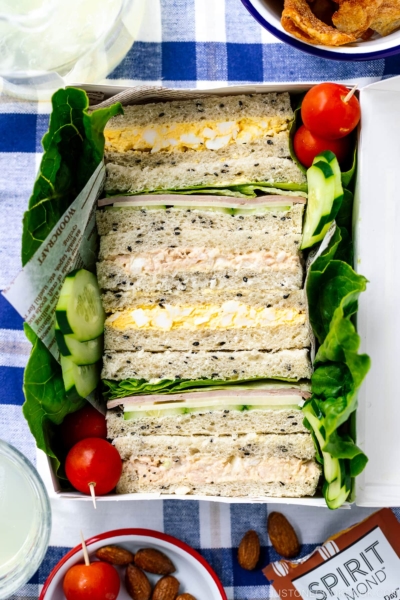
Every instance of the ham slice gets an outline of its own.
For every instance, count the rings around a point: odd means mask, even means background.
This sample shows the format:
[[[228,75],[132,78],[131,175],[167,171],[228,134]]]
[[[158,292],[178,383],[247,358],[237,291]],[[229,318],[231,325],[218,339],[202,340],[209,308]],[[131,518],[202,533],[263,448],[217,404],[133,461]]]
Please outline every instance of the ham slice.
[[[111,409],[119,406],[132,405],[154,404],[171,403],[175,402],[180,403],[195,400],[203,401],[218,398],[230,400],[241,397],[245,394],[249,399],[249,404],[251,404],[251,398],[261,398],[266,396],[289,395],[298,396],[305,400],[312,396],[309,392],[295,388],[257,389],[225,389],[200,392],[194,392],[171,394],[158,394],[130,396],[109,401],[106,408]]]
[[[161,205],[178,206],[215,207],[230,208],[241,207],[250,209],[254,207],[274,205],[277,206],[283,205],[288,206],[295,204],[306,204],[307,200],[303,197],[278,195],[265,195],[255,198],[242,198],[223,196],[199,195],[200,196],[192,195],[162,194],[158,195],[117,196],[97,200],[99,207],[111,205],[120,206],[126,205],[133,206],[156,206]]]

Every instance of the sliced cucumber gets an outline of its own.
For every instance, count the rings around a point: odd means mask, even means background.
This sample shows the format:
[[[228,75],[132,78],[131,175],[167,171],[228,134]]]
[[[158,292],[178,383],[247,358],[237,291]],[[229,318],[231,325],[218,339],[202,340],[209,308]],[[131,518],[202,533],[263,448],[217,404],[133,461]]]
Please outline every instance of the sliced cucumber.
[[[76,340],[80,342],[85,342],[97,338],[103,333],[104,327],[105,315],[102,304],[97,280],[94,274],[84,269],[72,271],[66,278],[61,289],[59,300],[56,307],[56,318],[59,329],[65,335],[73,335]]]
[[[308,190],[308,201],[301,248],[304,249],[312,246],[323,239],[340,208],[343,198],[343,189],[341,183],[341,174],[338,162],[334,154],[328,150],[315,157],[313,165],[307,170]]]
[[[100,363],[78,366],[71,359],[61,355],[61,363],[64,385],[67,397],[71,400],[75,401],[81,398],[86,398],[97,386],[100,379]]]
[[[64,335],[56,324],[55,333],[56,340],[61,355],[68,357],[77,365],[86,365],[95,363],[101,358],[103,350],[103,337],[102,335],[92,340],[85,342],[80,342],[75,339],[73,335]]]
[[[306,419],[312,429],[321,451],[323,459],[323,467],[325,482],[323,488],[323,492],[327,505],[331,509],[335,509],[340,507],[347,499],[351,490],[351,479],[348,470],[348,465],[346,460],[333,457],[322,449],[326,446],[325,429],[322,422],[315,413],[312,406],[312,402],[308,402],[302,409]]]
[[[283,205],[285,204],[279,205],[275,203],[269,206],[264,206],[244,208],[235,208],[231,210],[234,215],[259,215],[264,214],[269,212],[284,211],[289,211],[294,207],[291,205]],[[248,202],[251,204],[251,201]]]

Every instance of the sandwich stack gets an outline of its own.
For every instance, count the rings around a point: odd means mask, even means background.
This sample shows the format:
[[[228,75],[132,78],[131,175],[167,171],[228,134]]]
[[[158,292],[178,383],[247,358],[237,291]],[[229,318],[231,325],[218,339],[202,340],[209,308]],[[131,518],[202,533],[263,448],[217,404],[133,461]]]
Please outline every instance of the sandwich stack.
[[[126,107],[124,116],[113,119],[106,133],[108,151],[106,191],[115,196],[101,201],[96,223],[101,237],[98,270],[104,308],[107,313],[102,377],[108,399],[108,433],[125,462],[117,493],[148,492],[224,496],[302,496],[315,494],[320,473],[311,436],[302,423],[301,405],[309,395],[310,361],[310,336],[300,247],[305,200],[299,193],[305,179],[289,156],[288,129],[293,118],[288,94],[264,94]],[[243,186],[273,193],[243,199]],[[287,189],[297,191],[289,197]]]

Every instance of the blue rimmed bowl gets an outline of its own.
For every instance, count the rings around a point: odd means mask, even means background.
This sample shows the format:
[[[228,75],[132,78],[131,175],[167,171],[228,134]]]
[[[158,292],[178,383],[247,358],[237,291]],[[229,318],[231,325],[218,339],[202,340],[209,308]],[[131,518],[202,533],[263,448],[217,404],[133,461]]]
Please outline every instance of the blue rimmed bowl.
[[[400,53],[400,30],[396,31],[385,37],[382,37],[376,34],[367,41],[361,41],[343,46],[337,47],[331,47],[323,45],[313,45],[298,39],[284,30],[281,24],[281,17],[283,5],[283,0],[241,0],[244,6],[257,21],[267,30],[280,40],[298,49],[322,58],[346,61],[354,61],[380,59],[389,57]]]

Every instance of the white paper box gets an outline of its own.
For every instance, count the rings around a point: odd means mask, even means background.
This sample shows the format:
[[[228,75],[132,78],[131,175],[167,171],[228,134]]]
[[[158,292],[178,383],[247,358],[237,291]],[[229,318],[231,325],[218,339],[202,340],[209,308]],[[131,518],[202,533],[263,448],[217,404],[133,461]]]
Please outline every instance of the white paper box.
[[[360,391],[357,415],[357,443],[369,457],[369,462],[363,474],[357,478],[355,503],[360,506],[378,507],[385,506],[400,506],[400,432],[397,418],[400,414],[400,391],[396,390],[397,372],[400,368],[400,281],[397,277],[397,266],[400,262],[400,189],[396,187],[396,176],[400,176],[400,76],[370,85],[360,90],[362,124],[358,153],[357,179],[353,220],[355,247],[355,268],[370,281],[365,292],[361,296],[356,325],[362,341],[360,351],[369,354],[372,360],[372,367]],[[112,501],[154,499],[204,500],[231,503],[267,502],[326,507],[323,497],[303,498],[230,498],[149,494],[112,494],[96,499],[100,501]],[[263,93],[271,91],[302,93],[314,85],[282,83],[223,87],[206,90],[184,90],[196,96],[206,93],[221,95],[247,93]],[[50,463],[52,490],[45,456],[40,452],[38,466],[51,495],[91,501],[91,497],[75,492],[62,492]],[[102,93],[106,99],[130,88],[76,84],[89,93]]]

